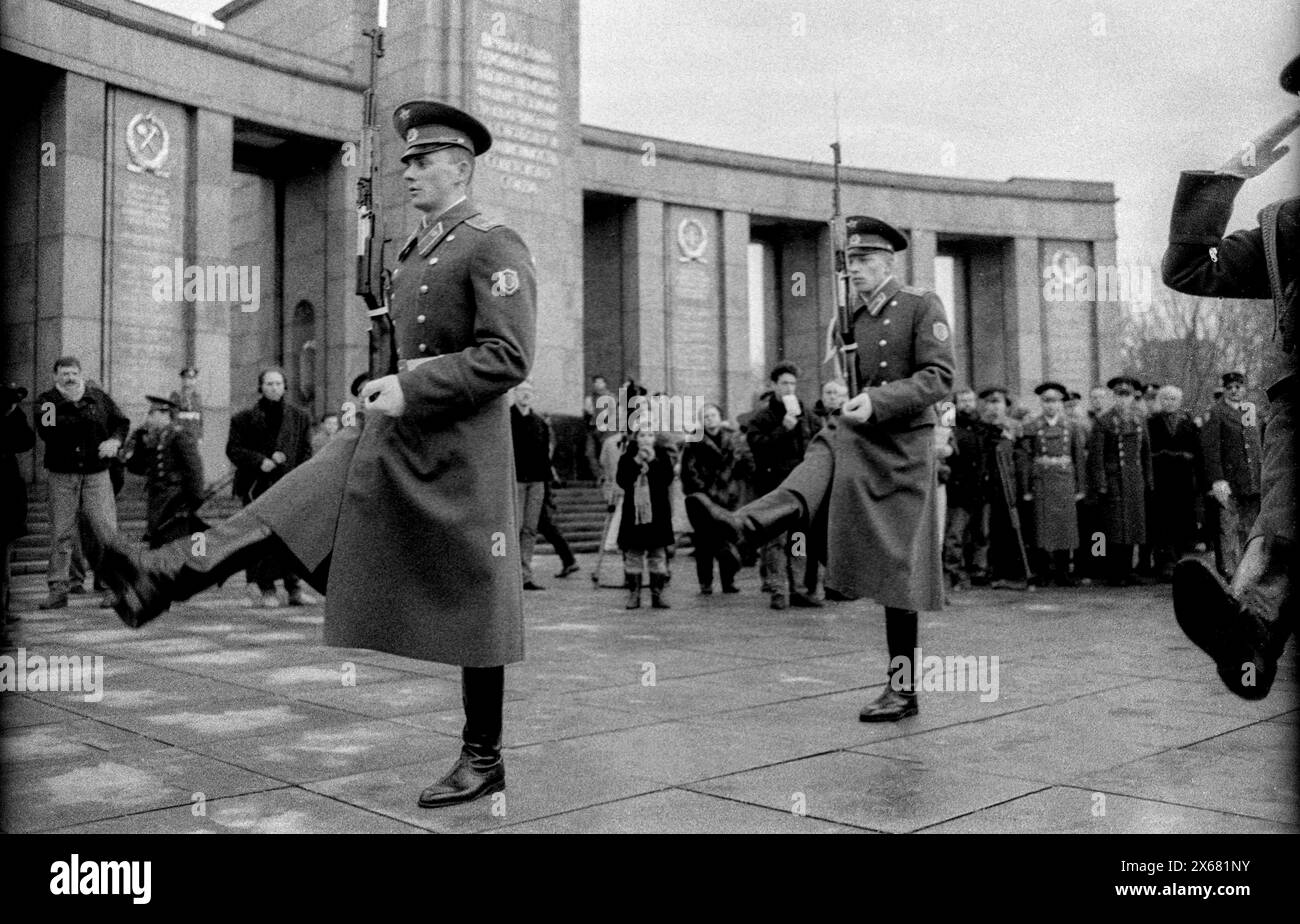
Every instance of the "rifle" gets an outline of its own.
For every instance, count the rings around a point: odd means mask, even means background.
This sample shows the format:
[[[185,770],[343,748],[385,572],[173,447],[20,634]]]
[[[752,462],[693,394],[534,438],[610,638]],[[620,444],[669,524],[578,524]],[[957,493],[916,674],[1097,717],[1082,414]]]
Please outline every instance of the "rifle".
[[[834,285],[837,315],[839,323],[840,349],[845,381],[850,398],[857,396],[860,390],[856,354],[857,346],[853,327],[851,285],[847,270],[846,249],[846,229],[841,210],[841,194],[840,175],[841,153],[839,140],[830,145],[833,152],[833,198],[830,228],[833,251]]]
[[[378,61],[384,54],[383,41],[387,15],[387,0],[379,0],[377,27],[361,32],[370,39],[370,60],[369,85],[363,96],[363,125],[361,141],[361,173],[357,181],[357,213],[358,217],[356,279],[356,294],[363,298],[371,322],[369,332],[369,369],[372,379],[397,372],[396,340],[393,323],[389,311],[389,271],[384,268],[384,248],[389,240],[382,238],[378,249],[377,270],[373,244],[377,224],[374,203],[374,188],[380,176],[375,136],[378,129],[375,110]]]

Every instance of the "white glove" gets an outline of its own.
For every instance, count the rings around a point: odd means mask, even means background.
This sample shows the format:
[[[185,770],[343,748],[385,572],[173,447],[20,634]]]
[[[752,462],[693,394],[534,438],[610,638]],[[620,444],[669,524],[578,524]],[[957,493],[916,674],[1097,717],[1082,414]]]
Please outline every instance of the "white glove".
[[[367,412],[375,411],[390,417],[400,417],[405,411],[406,403],[403,391],[396,375],[387,375],[367,382],[360,394]]]
[[[1211,488],[1211,492],[1216,499],[1222,506],[1226,506],[1231,495],[1231,490],[1229,484],[1224,480],[1219,480],[1214,482]]]
[[[871,416],[873,409],[871,398],[868,393],[864,392],[847,400],[841,411],[842,417],[856,424],[865,424]]]

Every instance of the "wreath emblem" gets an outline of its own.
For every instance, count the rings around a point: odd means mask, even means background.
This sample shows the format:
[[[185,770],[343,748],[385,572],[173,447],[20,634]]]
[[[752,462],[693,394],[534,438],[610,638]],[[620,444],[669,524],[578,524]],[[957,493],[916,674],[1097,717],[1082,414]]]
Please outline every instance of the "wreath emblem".
[[[143,113],[137,113],[129,122],[126,129],[126,141],[129,158],[127,165],[128,170],[138,173],[150,172],[165,179],[170,174],[163,169],[169,154],[169,134],[164,122],[150,111]]]

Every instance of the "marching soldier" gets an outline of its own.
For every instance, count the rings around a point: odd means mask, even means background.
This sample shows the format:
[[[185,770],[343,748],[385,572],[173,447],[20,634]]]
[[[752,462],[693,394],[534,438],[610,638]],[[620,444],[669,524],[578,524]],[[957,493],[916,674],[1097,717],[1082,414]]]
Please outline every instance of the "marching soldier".
[[[1245,698],[1256,699],[1267,696],[1276,671],[1276,662],[1294,628],[1294,602],[1296,502],[1295,407],[1300,380],[1296,367],[1296,305],[1300,265],[1300,196],[1272,202],[1260,212],[1258,226],[1224,236],[1235,196],[1245,181],[1264,172],[1290,150],[1280,142],[1300,124],[1300,112],[1293,112],[1214,172],[1189,170],[1180,177],[1162,269],[1164,282],[1177,292],[1225,298],[1272,299],[1275,319],[1275,342],[1281,347],[1283,376],[1267,389],[1271,412],[1263,447],[1261,505],[1245,550],[1229,587],[1202,562],[1191,557],[1179,563],[1173,577],[1175,614],[1186,635],[1216,660],[1221,678],[1232,691]],[[1294,98],[1300,91],[1300,56],[1294,57],[1279,75],[1282,89]]]
[[[139,626],[163,613],[172,601],[187,599],[276,546],[290,552],[326,597],[324,641],[329,645],[368,648],[408,657],[461,666],[465,722],[461,755],[449,773],[419,795],[421,808],[465,802],[501,790],[506,783],[501,748],[504,665],[523,659],[523,625],[508,390],[524,381],[532,361],[535,335],[534,261],[517,233],[485,215],[467,198],[476,160],[493,142],[487,129],[469,114],[438,102],[418,99],[396,108],[395,129],[405,142],[403,182],[422,220],[399,254],[390,300],[400,371],[373,379],[360,392],[367,416],[364,428],[345,427],[323,450],[226,522],[206,532],[206,555],[191,557],[189,541],[142,554],[117,546],[113,554],[114,580],[129,596],[117,611],[129,625]]]
[[[1087,459],[1089,489],[1098,500],[1100,523],[1105,540],[1105,554],[1109,584],[1113,586],[1131,586],[1138,582],[1133,575],[1133,548],[1146,542],[1146,496],[1153,486],[1150,446],[1146,425],[1133,404],[1141,384],[1129,376],[1116,376],[1106,383],[1116,398],[1114,405],[1098,417],[1091,433]]]
[[[847,598],[869,597],[885,607],[887,643],[890,657],[889,682],[879,698],[859,712],[865,722],[895,721],[919,713],[911,665],[918,640],[918,610],[942,610],[944,591],[936,523],[936,466],[932,431],[938,419],[934,407],[951,389],[955,366],[950,330],[942,303],[933,292],[903,285],[893,274],[895,254],[908,246],[900,231],[875,218],[856,216],[847,219],[847,267],[857,301],[854,317],[857,365],[863,390],[845,404],[837,421],[814,436],[803,461],[775,490],[731,513],[699,493],[688,498],[697,522],[709,521],[734,558],[783,532],[812,521],[825,505],[828,520],[826,588]]]
[[[1044,560],[1040,575],[1045,581],[1050,572],[1059,586],[1074,586],[1078,583],[1070,574],[1070,556],[1078,546],[1077,502],[1085,495],[1085,434],[1081,427],[1064,414],[1064,403],[1069,391],[1058,383],[1048,381],[1034,389],[1042,403],[1042,415],[1026,422],[1020,440],[1020,451],[1017,456],[1020,487],[1024,501],[1032,503],[1034,545]]]
[[[145,397],[150,406],[145,426],[136,429],[129,438],[123,452],[127,470],[147,478],[147,527],[144,539],[154,550],[173,540],[206,529],[206,525],[195,513],[203,501],[204,480],[202,463],[195,437],[177,418],[179,407],[169,399],[150,395]]]

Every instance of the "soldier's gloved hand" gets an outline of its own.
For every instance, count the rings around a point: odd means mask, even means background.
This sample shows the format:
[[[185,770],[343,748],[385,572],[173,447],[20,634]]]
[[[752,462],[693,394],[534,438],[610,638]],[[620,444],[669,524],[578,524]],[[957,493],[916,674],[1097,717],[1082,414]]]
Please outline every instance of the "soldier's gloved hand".
[[[864,392],[846,401],[840,415],[845,419],[855,424],[865,424],[871,416],[873,408],[870,395]]]
[[[1300,125],[1300,109],[1284,118],[1253,140],[1245,145],[1217,170],[1218,173],[1231,175],[1247,179],[1260,175],[1289,152],[1290,147],[1279,143]]]
[[[272,461],[278,465],[282,465],[286,462],[287,458],[283,452],[276,450],[271,457]]]
[[[1231,489],[1226,480],[1219,480],[1214,482],[1211,488],[1211,492],[1220,505],[1226,506],[1231,496]]]
[[[272,471],[277,466],[274,460],[270,458],[264,458],[260,464],[260,467],[263,472],[268,473]]]
[[[405,397],[397,375],[388,375],[369,381],[363,388],[360,395],[367,411],[376,411],[390,417],[399,417],[404,413],[406,405]]]
[[[116,455],[121,446],[121,441],[115,438],[109,438],[99,444],[98,449],[99,456],[103,458],[110,458]]]

